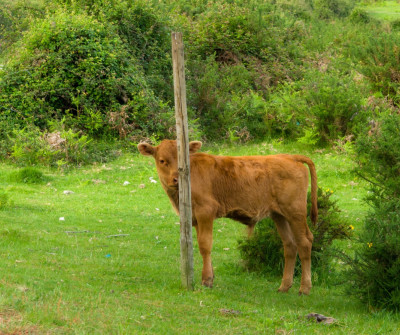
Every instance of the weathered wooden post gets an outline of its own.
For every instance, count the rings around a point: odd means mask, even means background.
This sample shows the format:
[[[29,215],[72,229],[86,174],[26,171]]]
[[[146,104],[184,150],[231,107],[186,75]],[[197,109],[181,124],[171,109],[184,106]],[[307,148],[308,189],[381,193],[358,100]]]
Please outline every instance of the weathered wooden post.
[[[188,123],[187,114],[185,77],[184,66],[184,53],[182,33],[173,31],[171,35],[172,45],[173,72],[174,82],[175,109],[178,155],[179,189],[180,236],[181,260],[181,273],[183,285],[189,290],[193,290],[194,286],[193,250],[192,239],[192,219],[191,196],[190,173],[189,148]]]

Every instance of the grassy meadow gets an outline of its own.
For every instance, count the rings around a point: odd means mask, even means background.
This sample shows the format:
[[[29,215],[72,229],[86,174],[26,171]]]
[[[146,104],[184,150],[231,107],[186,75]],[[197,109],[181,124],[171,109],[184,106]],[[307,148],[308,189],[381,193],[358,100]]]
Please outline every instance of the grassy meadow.
[[[194,292],[186,292],[180,284],[179,221],[159,183],[153,161],[134,152],[122,154],[116,161],[105,164],[96,164],[68,171],[40,168],[47,178],[39,183],[29,183],[16,179],[18,168],[5,162],[0,164],[0,188],[6,196],[0,211],[0,334],[304,334],[399,334],[399,316],[385,312],[370,311],[356,299],[345,294],[342,286],[314,286],[310,296],[298,296],[299,278],[287,295],[276,292],[281,278],[248,273],[242,269],[236,241],[246,233],[243,226],[227,219],[218,220],[214,227],[213,263],[216,276],[212,290],[200,286],[201,261],[194,232],[195,279],[196,285]],[[320,186],[333,190],[339,206],[357,232],[367,209],[361,199],[367,194],[364,186],[352,173],[353,161],[345,154],[329,150],[314,150],[306,146],[273,142],[232,147],[207,147],[203,150],[218,154],[242,155],[247,154],[300,153],[309,155],[316,163]],[[331,325],[321,324],[307,320],[305,316],[314,312],[335,318],[337,322]]]
[[[384,20],[393,21],[393,20],[400,19],[400,3],[397,1],[377,1],[379,2],[372,3],[364,7],[369,15],[370,15],[375,18]]]

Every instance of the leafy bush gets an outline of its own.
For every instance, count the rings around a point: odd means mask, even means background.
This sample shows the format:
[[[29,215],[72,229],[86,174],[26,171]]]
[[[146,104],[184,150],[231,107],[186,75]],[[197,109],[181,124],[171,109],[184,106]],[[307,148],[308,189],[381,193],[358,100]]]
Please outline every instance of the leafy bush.
[[[356,2],[355,0],[314,0],[314,7],[321,18],[328,19],[338,17],[345,17],[349,15],[351,11],[354,7]]]
[[[77,13],[83,12],[101,22],[109,24],[113,26],[115,32],[123,42],[125,46],[141,66],[146,79],[146,83],[151,87],[158,97],[165,99],[173,100],[172,92],[171,88],[172,84],[172,66],[170,54],[171,49],[168,23],[169,19],[167,15],[162,15],[161,9],[157,9],[148,1],[142,0],[138,1],[104,0],[56,0],[57,3]],[[47,0],[50,6],[54,4],[55,0]]]
[[[190,80],[188,84],[190,91],[188,96],[189,104],[194,106],[193,117],[197,118],[201,128],[208,138],[213,139],[229,138],[231,132],[243,140],[254,138],[263,138],[266,133],[266,129],[264,120],[265,116],[265,102],[263,98],[251,89],[252,73],[242,64],[238,64],[234,66],[220,66],[215,60],[214,56],[209,56],[206,61],[200,61],[196,66],[196,72],[192,71],[190,74]]]
[[[350,16],[350,20],[354,23],[360,23],[367,24],[371,22],[372,20],[372,19],[366,10],[361,8],[354,8],[351,13]]]
[[[318,201],[319,215],[317,224],[314,228],[309,221],[309,226],[314,236],[314,240],[312,250],[312,262],[314,281],[326,281],[331,273],[335,270],[332,262],[336,256],[334,247],[332,245],[335,240],[346,239],[352,235],[352,229],[342,217],[335,201],[330,198],[334,191],[326,190],[318,188]],[[261,221],[257,224],[254,232],[254,236],[247,239],[239,240],[239,249],[246,268],[251,271],[255,271],[264,273],[268,272],[277,275],[282,273],[284,264],[283,247],[281,240],[275,228],[274,222],[270,219]],[[296,268],[296,273],[300,273],[300,265],[298,261]]]
[[[4,0],[0,0],[0,54],[9,47],[22,36],[23,32],[28,29],[31,21],[35,18],[44,17],[45,13],[45,5],[40,1],[12,0],[14,1]]]
[[[267,124],[270,134],[295,138],[310,136],[313,140],[318,138],[318,144],[325,144],[347,135],[354,134],[357,124],[366,118],[366,108],[363,97],[362,86],[358,84],[349,76],[344,76],[337,73],[325,73],[318,71],[308,71],[304,81],[282,85],[269,97],[268,105]]]
[[[351,286],[348,292],[360,298],[374,308],[383,308],[400,311],[400,305],[400,200],[400,118],[400,114],[387,112],[381,114],[372,124],[369,132],[364,132],[357,141],[355,146],[359,168],[358,173],[369,182],[371,187],[370,194],[367,200],[372,208],[366,218],[364,231],[359,238],[360,247],[357,251],[355,261],[350,261],[351,269],[349,275]]]
[[[398,95],[400,79],[400,51],[398,47],[400,43],[400,35],[396,33],[385,32],[378,29],[375,34],[361,34],[351,42],[348,46],[348,50],[355,63],[359,65],[359,70],[372,84],[374,89],[379,92],[384,96],[389,96],[396,103],[400,100]]]
[[[131,134],[144,135],[151,133],[165,133],[170,125],[171,110],[156,97],[146,83],[141,67],[127,50],[112,26],[100,22],[85,14],[70,14],[63,11],[59,11],[43,20],[37,20],[21,41],[11,52],[16,55],[6,65],[0,75],[0,102],[4,111],[9,117],[20,121],[23,126],[32,123],[43,129],[47,126],[47,121],[53,119],[60,120],[65,117],[68,127],[76,128],[92,135],[102,135],[113,130],[112,123],[108,117],[109,113],[124,111],[129,115],[127,121],[131,126]],[[153,118],[153,123],[143,122],[149,120]]]

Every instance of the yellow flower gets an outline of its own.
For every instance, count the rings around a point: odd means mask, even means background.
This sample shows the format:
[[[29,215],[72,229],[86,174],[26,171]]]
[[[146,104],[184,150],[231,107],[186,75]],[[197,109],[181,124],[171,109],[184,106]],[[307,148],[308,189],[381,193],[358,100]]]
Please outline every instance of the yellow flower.
[[[352,230],[354,230],[354,226],[353,225],[349,225],[349,228]]]
[[[372,241],[371,243],[367,243],[367,244],[370,249],[373,245]]]

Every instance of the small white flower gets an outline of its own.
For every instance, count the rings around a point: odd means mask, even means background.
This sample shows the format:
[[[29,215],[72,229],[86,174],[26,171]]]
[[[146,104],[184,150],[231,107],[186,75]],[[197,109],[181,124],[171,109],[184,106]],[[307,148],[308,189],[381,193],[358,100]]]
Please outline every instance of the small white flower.
[[[60,221],[65,221],[65,218],[64,217],[60,217],[59,220]]]
[[[130,184],[130,182],[128,181],[124,181],[123,186],[126,186]]]
[[[63,190],[63,194],[67,195],[70,194],[74,194],[75,192],[69,190],[65,190],[64,192]]]

